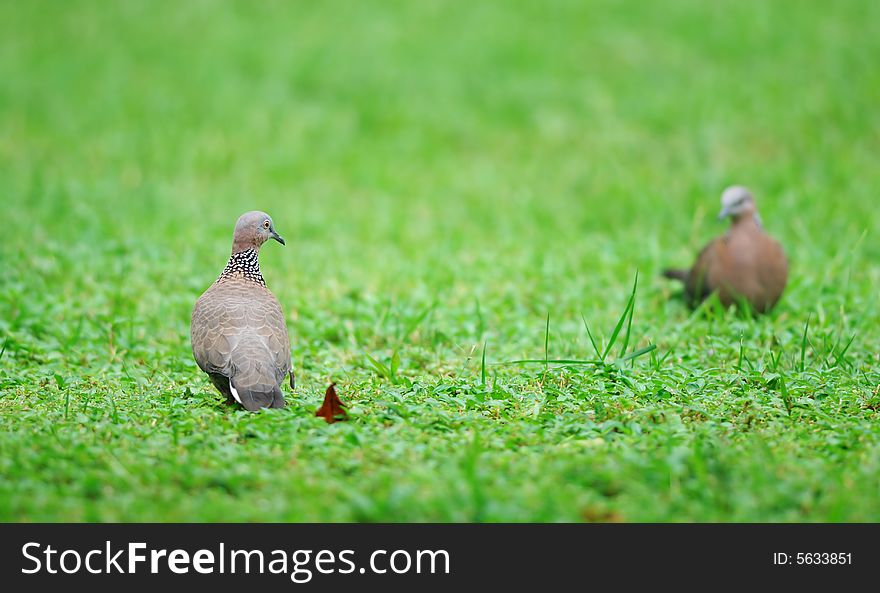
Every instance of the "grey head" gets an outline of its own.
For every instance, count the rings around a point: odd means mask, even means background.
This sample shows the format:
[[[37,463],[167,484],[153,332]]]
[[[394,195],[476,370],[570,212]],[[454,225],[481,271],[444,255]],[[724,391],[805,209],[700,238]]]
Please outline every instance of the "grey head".
[[[249,211],[240,216],[235,226],[232,251],[233,254],[251,249],[258,249],[266,240],[273,239],[284,245],[285,241],[275,230],[273,221],[269,215],[261,211]]]
[[[753,196],[747,188],[737,185],[728,187],[724,190],[721,196],[721,203],[722,207],[718,216],[719,220],[729,217],[736,221],[745,218],[753,218],[760,224],[755,201]]]

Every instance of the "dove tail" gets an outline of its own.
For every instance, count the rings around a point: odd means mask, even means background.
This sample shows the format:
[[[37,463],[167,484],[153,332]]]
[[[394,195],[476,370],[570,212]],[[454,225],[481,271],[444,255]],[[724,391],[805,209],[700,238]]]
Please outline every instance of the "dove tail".
[[[276,386],[259,385],[247,388],[240,385],[236,387],[234,384],[234,379],[230,379],[230,389],[234,398],[248,411],[257,411],[262,408],[282,408],[286,404],[282,393],[280,387]]]

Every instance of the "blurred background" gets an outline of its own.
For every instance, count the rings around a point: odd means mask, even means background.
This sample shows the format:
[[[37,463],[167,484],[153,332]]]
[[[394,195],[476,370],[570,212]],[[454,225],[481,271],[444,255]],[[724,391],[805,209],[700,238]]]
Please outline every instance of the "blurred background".
[[[348,286],[416,285],[439,276],[443,287],[465,279],[470,289],[502,260],[513,285],[527,272],[540,285],[543,269],[556,268],[587,298],[597,298],[622,275],[688,262],[703,240],[722,230],[712,219],[724,185],[742,182],[754,190],[767,225],[791,250],[796,271],[824,267],[878,221],[876,188],[880,85],[877,9],[873,2],[844,1],[816,9],[797,2],[720,2],[707,6],[687,0],[652,3],[558,0],[532,3],[378,2],[120,2],[3,2],[0,49],[0,181],[6,230],[3,257],[47,249],[138,249],[182,257],[202,284],[222,267],[229,234],[238,214],[255,207],[270,212],[291,243],[283,257],[270,253],[275,269],[299,290],[335,279]],[[870,236],[862,247],[876,261],[878,241]]]
[[[428,302],[439,292],[448,304],[504,295],[537,313],[581,311],[585,304],[600,308],[614,286],[625,290],[637,269],[657,292],[669,287],[655,276],[664,265],[688,265],[699,246],[725,228],[714,221],[721,189],[731,183],[747,184],[755,193],[767,227],[789,249],[793,267],[791,292],[815,302],[824,285],[850,282],[841,262],[864,261],[855,282],[877,282],[878,240],[868,231],[878,226],[876,158],[880,148],[878,7],[873,2],[847,1],[810,8],[799,2],[636,2],[557,0],[525,3],[387,2],[87,2],[5,2],[0,5],[0,178],[6,234],[0,250],[4,259],[63,252],[65,273],[118,284],[121,268],[151,258],[158,262],[141,271],[168,288],[162,298],[182,297],[169,322],[185,329],[191,297],[223,268],[234,221],[243,210],[262,209],[271,213],[289,248],[266,253],[270,283],[285,303],[316,291],[325,299],[343,290],[378,292]],[[146,303],[141,316],[157,312]]]

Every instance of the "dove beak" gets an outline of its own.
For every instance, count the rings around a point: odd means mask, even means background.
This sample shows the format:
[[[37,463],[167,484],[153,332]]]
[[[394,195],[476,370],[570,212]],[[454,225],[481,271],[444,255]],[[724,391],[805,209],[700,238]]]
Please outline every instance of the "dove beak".
[[[283,245],[286,245],[285,240],[273,230],[271,230],[271,237],[278,242]]]
[[[731,210],[727,207],[723,207],[718,216],[718,220],[723,220],[728,217],[732,214]]]

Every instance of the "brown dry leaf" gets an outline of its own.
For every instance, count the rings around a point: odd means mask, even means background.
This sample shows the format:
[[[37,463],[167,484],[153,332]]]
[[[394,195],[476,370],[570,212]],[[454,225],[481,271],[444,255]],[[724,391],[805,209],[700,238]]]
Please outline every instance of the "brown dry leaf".
[[[329,387],[327,388],[322,406],[316,412],[316,416],[324,417],[327,423],[332,423],[341,420],[347,419],[347,414],[344,408],[345,406],[339,399],[335,389],[335,383],[331,383]]]

